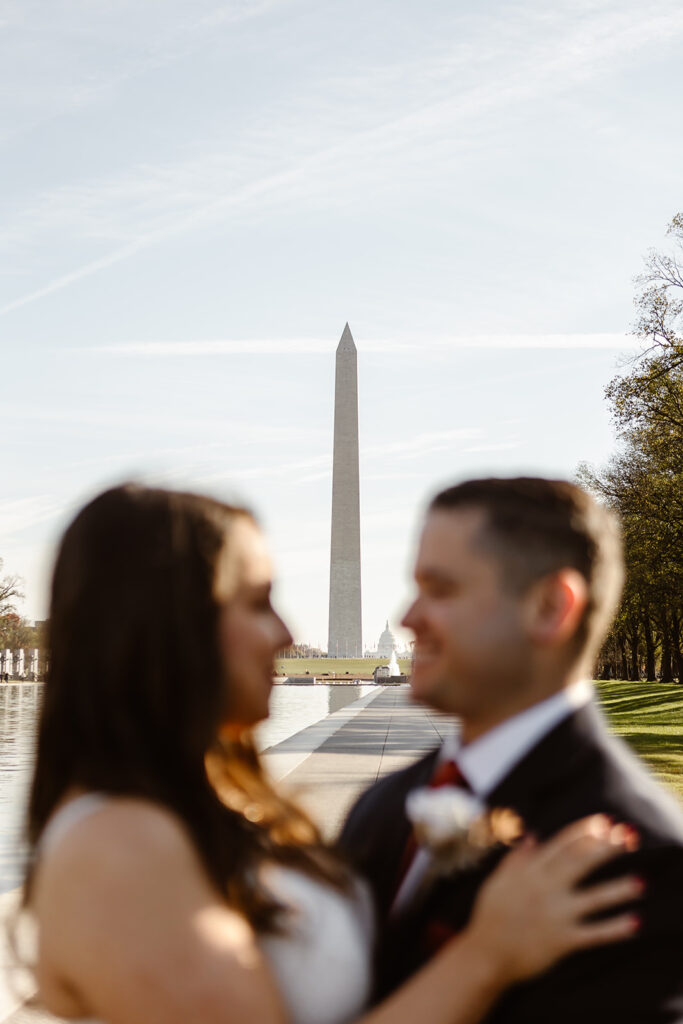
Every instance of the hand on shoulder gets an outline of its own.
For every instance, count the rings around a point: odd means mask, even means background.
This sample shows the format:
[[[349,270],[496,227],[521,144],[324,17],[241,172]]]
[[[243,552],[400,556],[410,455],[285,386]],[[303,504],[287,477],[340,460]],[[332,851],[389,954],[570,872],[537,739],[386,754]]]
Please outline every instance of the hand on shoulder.
[[[569,825],[541,845],[529,838],[506,856],[481,889],[470,928],[470,937],[499,962],[502,974],[512,983],[541,972],[569,953],[594,946],[625,940],[637,932],[640,920],[631,913],[616,913],[619,907],[640,898],[644,886],[639,878],[629,875],[586,887],[580,887],[581,881],[602,865],[633,848],[634,841],[628,830],[614,825],[605,815],[594,815]],[[609,910],[616,911],[613,916],[595,921],[591,916]]]

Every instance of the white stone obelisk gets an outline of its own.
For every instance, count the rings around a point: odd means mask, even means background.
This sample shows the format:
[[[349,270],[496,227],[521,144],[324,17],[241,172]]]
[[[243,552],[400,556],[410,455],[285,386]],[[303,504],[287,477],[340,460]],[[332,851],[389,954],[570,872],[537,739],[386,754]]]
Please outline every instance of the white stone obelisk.
[[[329,657],[362,657],[361,569],[360,541],[359,458],[358,424],[357,350],[347,322],[336,352],[332,515],[328,652]]]

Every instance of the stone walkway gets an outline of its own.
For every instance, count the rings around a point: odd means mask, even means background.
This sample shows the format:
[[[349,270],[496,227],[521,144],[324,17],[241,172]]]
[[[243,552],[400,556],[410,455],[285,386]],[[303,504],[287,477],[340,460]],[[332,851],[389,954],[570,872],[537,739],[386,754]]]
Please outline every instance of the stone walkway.
[[[318,726],[313,726],[288,739],[264,755],[266,767],[288,792],[299,800],[320,826],[329,842],[335,838],[354,800],[372,783],[383,775],[406,766],[439,744],[450,721],[447,717],[411,702],[408,687],[384,687],[371,702],[320,744],[311,749],[311,741]],[[298,751],[306,755],[297,767],[285,773],[277,771],[286,756]],[[344,716],[348,708],[326,718],[321,725],[332,723],[336,716]]]
[[[351,805],[364,789],[382,775],[406,766],[439,743],[449,722],[446,717],[411,703],[408,686],[387,686],[377,690],[266,751],[263,756],[267,771],[289,794],[295,796],[319,824],[326,838],[331,841],[337,834]],[[56,1024],[60,1019],[44,1012],[17,1005],[17,1001],[0,980],[0,1024]],[[0,897],[0,920],[9,912],[13,894]],[[0,968],[10,962],[8,951],[3,943],[0,947]]]

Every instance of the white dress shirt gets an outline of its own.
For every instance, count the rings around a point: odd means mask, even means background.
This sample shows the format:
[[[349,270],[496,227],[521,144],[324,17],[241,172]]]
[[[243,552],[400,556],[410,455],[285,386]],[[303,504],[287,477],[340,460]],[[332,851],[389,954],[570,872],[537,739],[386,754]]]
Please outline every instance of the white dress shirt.
[[[496,787],[536,744],[558,724],[576,710],[590,702],[594,689],[587,680],[580,680],[550,697],[514,715],[469,744],[463,744],[457,729],[444,738],[436,763],[451,760],[456,761],[473,794],[485,803],[488,796]],[[417,891],[430,864],[431,856],[429,851],[420,846],[396,895],[391,911],[392,915],[398,913],[410,902]]]

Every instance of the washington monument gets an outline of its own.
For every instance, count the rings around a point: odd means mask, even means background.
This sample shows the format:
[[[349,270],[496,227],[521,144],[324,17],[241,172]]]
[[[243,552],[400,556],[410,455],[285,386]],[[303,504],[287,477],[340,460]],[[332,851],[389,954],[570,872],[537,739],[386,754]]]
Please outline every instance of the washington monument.
[[[328,657],[362,657],[359,472],[357,365],[357,350],[347,322],[340,340],[336,354],[332,513],[328,653]]]

